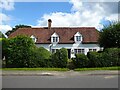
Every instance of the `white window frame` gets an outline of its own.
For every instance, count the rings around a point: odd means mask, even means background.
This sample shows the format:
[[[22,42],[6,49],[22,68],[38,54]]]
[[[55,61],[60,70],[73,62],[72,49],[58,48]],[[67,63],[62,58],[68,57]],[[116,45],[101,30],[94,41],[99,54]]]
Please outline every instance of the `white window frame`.
[[[59,41],[59,37],[57,33],[53,33],[51,36],[51,43],[58,43]]]
[[[78,31],[74,36],[74,40],[76,43],[78,43],[76,42],[81,43],[83,39],[82,40],[82,36]]]
[[[89,48],[89,52],[94,52],[92,51],[97,52],[97,49],[93,48]]]
[[[74,49],[75,54],[85,54],[85,49]]]

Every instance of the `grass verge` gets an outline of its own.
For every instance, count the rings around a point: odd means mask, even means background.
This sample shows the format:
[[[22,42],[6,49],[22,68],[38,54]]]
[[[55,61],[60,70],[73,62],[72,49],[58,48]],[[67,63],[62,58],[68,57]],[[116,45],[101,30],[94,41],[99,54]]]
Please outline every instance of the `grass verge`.
[[[3,68],[0,70],[7,71],[69,71],[69,69],[67,68]],[[116,67],[106,67],[92,68],[79,68],[73,70],[75,71],[87,71],[100,70],[120,70],[120,66]]]
[[[70,69],[66,68],[2,68],[2,70],[7,71],[13,71],[11,70],[16,71],[14,70],[18,71],[16,70],[27,71],[68,71]]]
[[[105,67],[93,68],[78,68],[73,71],[85,71],[98,70],[120,70],[120,66],[116,67]]]

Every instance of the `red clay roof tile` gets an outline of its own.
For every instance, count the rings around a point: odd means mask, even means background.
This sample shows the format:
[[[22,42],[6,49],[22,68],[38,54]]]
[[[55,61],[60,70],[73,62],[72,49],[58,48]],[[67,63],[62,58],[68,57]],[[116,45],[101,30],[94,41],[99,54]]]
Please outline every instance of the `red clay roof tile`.
[[[97,42],[99,35],[97,30],[93,27],[53,27],[50,29],[46,28],[48,27],[45,27],[41,28],[20,28],[14,32],[9,35],[9,38],[14,37],[18,35],[25,35],[29,36],[33,35],[37,38],[37,42],[35,43],[51,43],[51,39],[50,39],[52,34],[55,32],[59,35],[60,39],[59,43],[74,43],[74,36],[77,32],[81,32],[79,33],[82,34],[83,38],[83,43],[97,43]]]

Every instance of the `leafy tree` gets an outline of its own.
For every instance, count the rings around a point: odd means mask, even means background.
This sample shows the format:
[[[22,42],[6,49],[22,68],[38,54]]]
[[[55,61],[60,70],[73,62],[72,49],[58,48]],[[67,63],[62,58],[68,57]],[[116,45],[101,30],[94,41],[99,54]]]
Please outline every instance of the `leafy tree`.
[[[35,47],[34,43],[31,38],[30,38],[26,36],[20,36],[22,35],[18,36],[17,37],[8,39],[9,40],[2,44],[6,45],[4,44],[7,43],[7,48],[5,49],[4,48],[3,53],[4,51],[5,50],[6,53],[5,52],[6,56],[6,63],[7,67],[29,67],[30,63],[30,56],[32,52],[32,51]],[[6,46],[2,46],[4,47]]]
[[[21,25],[16,25],[14,29],[13,27],[12,30],[7,31],[5,34],[8,36],[13,32],[17,30],[19,28],[30,28],[32,27],[27,25],[23,25],[19,24]]]
[[[108,26],[103,28],[101,32],[100,33],[99,42],[100,46],[104,47],[105,48],[109,48],[116,47],[120,48],[120,22],[116,22],[112,23]]]

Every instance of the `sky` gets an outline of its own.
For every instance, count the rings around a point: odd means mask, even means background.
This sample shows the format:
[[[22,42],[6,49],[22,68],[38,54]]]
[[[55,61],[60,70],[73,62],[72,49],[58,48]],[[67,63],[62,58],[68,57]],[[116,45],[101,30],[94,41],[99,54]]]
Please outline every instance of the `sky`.
[[[90,2],[88,1],[84,2],[81,0],[68,0],[65,2],[54,2],[49,0],[49,2],[36,2],[29,2],[29,0],[26,2],[15,2],[12,0],[0,0],[0,31],[3,33],[7,32],[7,31],[12,29],[16,25],[22,24],[27,25],[29,25],[33,27],[47,27],[47,23],[48,19],[51,19],[52,21],[52,27],[94,27],[99,30],[101,30],[103,27],[104,26],[108,25],[110,22],[117,21],[118,19],[118,2],[110,2],[103,0],[95,2]]]

